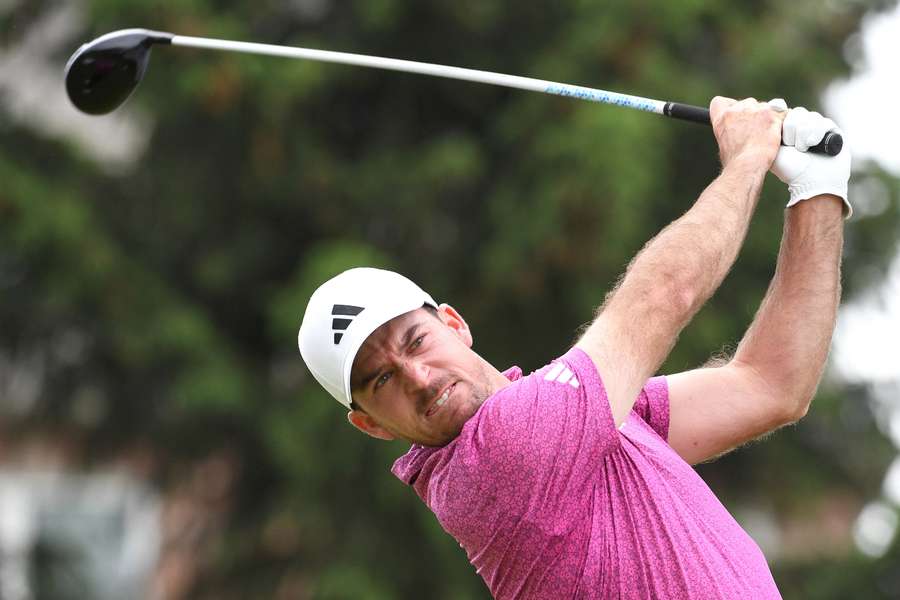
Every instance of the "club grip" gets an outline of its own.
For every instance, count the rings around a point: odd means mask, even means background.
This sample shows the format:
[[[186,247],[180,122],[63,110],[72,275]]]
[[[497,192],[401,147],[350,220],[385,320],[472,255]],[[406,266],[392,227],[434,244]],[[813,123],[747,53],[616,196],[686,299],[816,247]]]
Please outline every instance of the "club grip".
[[[671,102],[667,102],[664,107],[664,114],[674,118],[691,121],[703,124],[711,125],[710,113],[708,109],[702,107],[691,105]]]
[[[670,117],[704,124],[711,125],[710,113],[708,109],[702,107],[691,105],[672,102],[667,102],[664,107],[664,114]],[[834,131],[829,131],[818,144],[809,148],[809,152],[835,156],[840,153],[843,146],[843,140],[841,135]]]

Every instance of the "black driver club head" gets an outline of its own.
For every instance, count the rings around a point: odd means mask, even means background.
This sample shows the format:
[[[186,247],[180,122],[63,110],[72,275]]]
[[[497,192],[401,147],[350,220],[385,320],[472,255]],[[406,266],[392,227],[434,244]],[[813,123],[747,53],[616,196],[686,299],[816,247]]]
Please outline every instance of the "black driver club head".
[[[110,112],[122,104],[130,95],[146,73],[152,44],[170,44],[174,34],[143,29],[126,29],[107,34],[81,46],[70,58],[65,68],[66,90],[71,101],[80,111],[93,115],[102,115]]]

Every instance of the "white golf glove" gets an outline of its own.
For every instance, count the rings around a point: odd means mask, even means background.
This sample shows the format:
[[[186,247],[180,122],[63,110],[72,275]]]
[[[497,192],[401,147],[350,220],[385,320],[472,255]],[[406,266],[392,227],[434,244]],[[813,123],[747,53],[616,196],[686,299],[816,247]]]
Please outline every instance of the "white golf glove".
[[[822,194],[832,194],[841,198],[845,205],[845,218],[849,218],[852,213],[852,208],[848,200],[848,182],[850,174],[851,157],[847,143],[836,157],[806,152],[810,147],[819,143],[828,131],[841,132],[834,122],[816,112],[811,112],[800,106],[789,110],[782,127],[782,137],[784,145],[780,149],[771,170],[780,180],[788,185],[790,197],[787,207],[791,207],[801,201]],[[781,99],[775,99],[768,103],[777,110],[788,110],[785,101]]]

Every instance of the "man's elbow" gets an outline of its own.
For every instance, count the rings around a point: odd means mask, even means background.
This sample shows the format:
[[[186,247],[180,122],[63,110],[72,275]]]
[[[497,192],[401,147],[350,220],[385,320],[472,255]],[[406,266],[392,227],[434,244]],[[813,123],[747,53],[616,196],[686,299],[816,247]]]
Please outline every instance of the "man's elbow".
[[[806,416],[811,403],[809,400],[805,402],[797,402],[793,404],[789,404],[783,416],[783,425],[788,425],[796,423]]]
[[[745,379],[761,400],[769,406],[770,419],[775,422],[776,427],[792,424],[802,419],[808,412],[818,386],[818,377],[812,378],[809,373],[786,373],[780,370],[766,369],[758,365],[733,360],[731,365],[739,368]]]
[[[796,423],[806,416],[810,408],[817,391],[818,385],[818,377],[815,381],[798,384],[789,387],[783,391],[782,396],[783,400],[781,404],[784,409],[783,419],[785,425]]]
[[[787,421],[788,424],[797,422],[806,416],[809,410],[818,388],[817,384],[796,392],[792,398],[786,404],[788,408]]]

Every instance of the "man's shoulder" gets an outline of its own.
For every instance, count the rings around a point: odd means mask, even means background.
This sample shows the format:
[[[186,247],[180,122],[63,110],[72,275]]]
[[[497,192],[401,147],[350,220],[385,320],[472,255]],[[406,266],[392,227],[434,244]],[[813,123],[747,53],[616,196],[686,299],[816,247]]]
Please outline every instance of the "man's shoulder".
[[[498,408],[504,406],[506,400],[511,397],[526,398],[530,396],[553,394],[557,392],[569,395],[575,390],[581,390],[586,379],[599,381],[599,376],[590,358],[580,349],[573,347],[564,354],[552,360],[538,369],[526,375],[521,375],[521,370],[514,366],[519,376],[512,378],[512,384],[491,395],[482,407],[494,405]],[[473,419],[478,416],[477,412]]]

